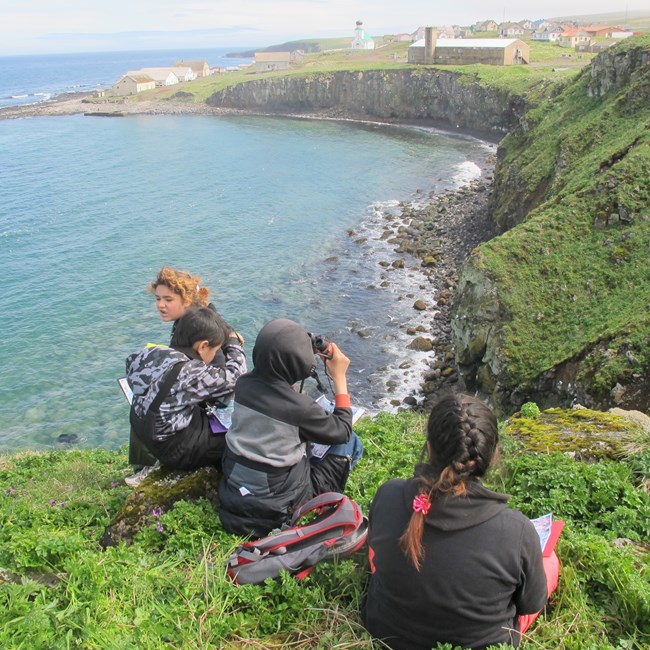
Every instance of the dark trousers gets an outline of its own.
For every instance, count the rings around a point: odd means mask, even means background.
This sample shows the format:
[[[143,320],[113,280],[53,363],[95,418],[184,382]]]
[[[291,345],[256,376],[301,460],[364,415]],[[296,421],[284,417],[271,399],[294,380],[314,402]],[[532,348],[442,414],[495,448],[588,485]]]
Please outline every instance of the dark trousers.
[[[132,417],[132,428],[141,446],[164,467],[171,469],[190,470],[208,466],[220,466],[222,457],[225,447],[225,434],[212,434],[207,415],[198,406],[194,412],[190,425],[163,440],[156,440],[151,426],[147,426],[145,421]]]
[[[143,443],[139,439],[135,433],[132,426],[130,430],[128,456],[128,460],[129,464],[137,468],[154,465],[157,459],[151,454]]]

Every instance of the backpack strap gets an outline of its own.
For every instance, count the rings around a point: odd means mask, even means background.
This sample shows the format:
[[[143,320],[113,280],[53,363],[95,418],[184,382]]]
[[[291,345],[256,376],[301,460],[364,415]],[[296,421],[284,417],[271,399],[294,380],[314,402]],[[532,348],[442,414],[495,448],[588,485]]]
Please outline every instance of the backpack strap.
[[[316,510],[339,502],[347,498],[345,495],[337,492],[326,492],[320,494],[305,502],[294,511],[291,521],[291,526],[295,526],[302,517]]]
[[[155,416],[162,402],[168,395],[182,368],[186,362],[184,361],[180,361],[175,364],[168,370],[163,379],[159,391],[149,407],[146,417]]]
[[[285,554],[287,547],[299,543],[305,543],[315,536],[324,537],[336,531],[336,537],[348,535],[362,524],[363,516],[358,505],[346,496],[335,492],[328,492],[317,496],[307,501],[294,512],[290,527],[271,534],[264,538],[254,541],[242,543],[239,550],[251,552],[253,556],[247,556],[246,560],[250,562],[257,561],[270,554]],[[298,520],[315,510],[318,516],[311,523],[301,526]]]

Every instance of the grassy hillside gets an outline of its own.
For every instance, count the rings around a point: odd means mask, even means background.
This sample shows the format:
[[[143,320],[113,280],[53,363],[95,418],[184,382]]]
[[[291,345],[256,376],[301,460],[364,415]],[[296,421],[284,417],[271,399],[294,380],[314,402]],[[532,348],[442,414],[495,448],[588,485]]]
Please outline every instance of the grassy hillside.
[[[508,227],[517,213],[526,221],[483,247],[477,261],[498,284],[499,297],[507,314],[502,354],[512,385],[525,384],[550,367],[604,341],[604,347],[584,364],[582,379],[592,384],[595,394],[605,395],[615,383],[650,368],[650,174],[650,69],[648,65],[620,88],[613,88],[602,97],[588,95],[591,74],[587,72],[554,96],[549,96],[525,116],[525,128],[502,141],[500,170],[494,189],[494,215],[501,228]],[[618,46],[620,58],[635,47],[650,52],[650,35]]]
[[[305,582],[287,578],[261,586],[234,587],[225,576],[224,562],[239,539],[224,532],[209,501],[181,502],[162,514],[153,512],[131,546],[119,545],[102,551],[98,545],[104,529],[122,506],[130,490],[122,483],[129,470],[125,453],[96,450],[0,456],[0,647],[38,650],[80,647],[87,650],[180,648],[187,649],[380,649],[382,644],[370,640],[360,625],[359,612],[369,572],[364,551],[341,563],[320,565]],[[502,463],[489,479],[490,486],[513,494],[513,505],[532,517],[551,511],[568,522],[557,549],[563,565],[559,590],[520,647],[524,650],[547,648],[574,650],[641,650],[650,644],[650,591],[647,547],[650,504],[647,488],[650,471],[647,438],[621,462],[604,460],[586,465],[561,454],[529,453],[510,435],[504,435]],[[409,477],[422,444],[423,418],[406,412],[397,416],[381,415],[375,420],[361,419],[357,429],[365,444],[365,454],[351,478],[348,490],[366,512],[378,485],[395,476]],[[533,433],[535,422],[519,419],[513,429]],[[572,415],[565,419],[564,430],[578,420]],[[577,418],[583,423],[592,416],[588,412]]]
[[[297,50],[301,50],[305,53],[309,53],[320,52],[351,47],[352,37],[342,37],[338,38],[316,38],[296,40],[261,48],[243,51],[231,52],[226,56],[247,58],[254,56],[256,52],[291,52]]]
[[[623,26],[638,31],[650,31],[650,11],[625,11],[624,9],[606,13],[573,15],[549,19],[556,20],[560,22],[575,21],[584,26],[598,24],[616,26]]]
[[[182,92],[188,101],[204,102],[209,96],[225,87],[258,79],[267,79],[289,75],[307,76],[311,73],[327,73],[341,71],[360,71],[386,69],[423,68],[406,63],[409,43],[391,43],[370,51],[350,50],[349,45],[307,54],[302,64],[293,66],[289,71],[278,72],[256,73],[253,67],[220,75],[142,93],[130,100],[135,101],[157,97],[163,100]],[[558,46],[530,41],[532,65],[503,67],[483,65],[455,66],[437,66],[441,69],[457,72],[470,82],[478,80],[485,84],[505,89],[513,93],[546,92],[549,83],[573,78],[591,60],[592,54],[577,55]],[[324,41],[319,41],[321,48]]]

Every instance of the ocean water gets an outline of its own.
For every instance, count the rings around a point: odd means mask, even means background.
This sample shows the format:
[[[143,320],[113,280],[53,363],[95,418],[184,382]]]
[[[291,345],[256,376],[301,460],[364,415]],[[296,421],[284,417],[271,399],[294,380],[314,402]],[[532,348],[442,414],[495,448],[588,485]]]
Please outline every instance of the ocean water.
[[[120,52],[9,56],[0,57],[0,108],[11,107],[47,101],[65,93],[89,92],[109,88],[127,71],[148,67],[164,67],[173,65],[177,60],[206,60],[211,67],[233,67],[252,61],[248,59],[226,57],[228,48],[202,50],[191,49]]]
[[[476,139],[419,128],[357,123],[248,116],[137,116],[114,119],[77,116],[0,120],[0,256],[3,272],[0,306],[4,327],[0,345],[0,450],[53,448],[61,434],[75,434],[80,446],[118,448],[128,441],[128,408],[116,381],[124,372],[124,357],[149,341],[168,343],[170,326],[161,322],[146,288],[161,266],[170,265],[199,274],[222,315],[244,334],[249,355],[258,329],[272,317],[289,317],[336,341],[352,361],[348,380],[354,402],[372,412],[415,389],[421,380],[423,357],[406,349],[405,325],[426,324],[433,314],[413,311],[413,294],[421,294],[424,284],[416,261],[392,276],[389,288],[378,288],[386,272],[380,263],[396,257],[381,235],[389,218],[400,213],[400,202],[419,202],[423,191],[452,189],[480,174],[480,162],[493,152],[493,146]],[[393,380],[400,388],[390,395],[386,383]],[[411,371],[398,368],[406,359],[413,365]]]

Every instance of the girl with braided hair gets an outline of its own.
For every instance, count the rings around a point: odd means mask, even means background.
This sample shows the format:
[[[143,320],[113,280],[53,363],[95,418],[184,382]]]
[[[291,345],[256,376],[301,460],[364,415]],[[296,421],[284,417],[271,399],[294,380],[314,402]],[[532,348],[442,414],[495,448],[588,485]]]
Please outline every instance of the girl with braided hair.
[[[507,507],[508,496],[488,490],[481,482],[495,455],[498,441],[497,421],[491,410],[477,398],[462,394],[448,394],[440,399],[431,411],[427,427],[427,440],[423,452],[426,462],[416,466],[413,479],[392,479],[379,488],[370,509],[369,552],[372,575],[362,614],[365,626],[374,637],[382,639],[392,650],[428,650],[439,642],[479,650],[502,643],[517,647],[521,633],[535,618],[522,616],[538,613],[557,584],[559,565],[554,554],[549,568],[544,566],[539,538],[532,523],[523,514]],[[550,573],[547,586],[546,568]]]

